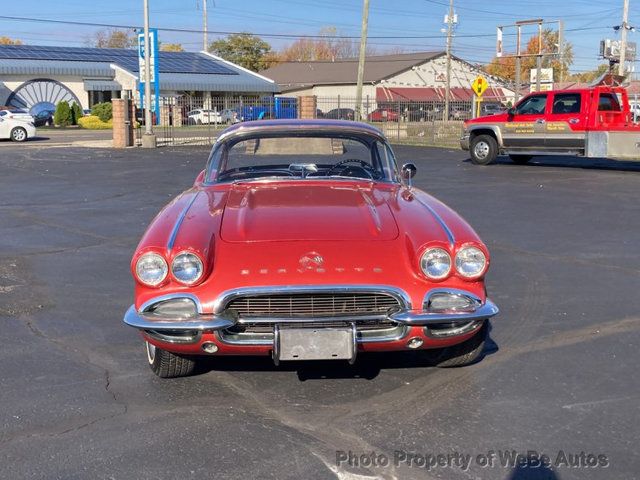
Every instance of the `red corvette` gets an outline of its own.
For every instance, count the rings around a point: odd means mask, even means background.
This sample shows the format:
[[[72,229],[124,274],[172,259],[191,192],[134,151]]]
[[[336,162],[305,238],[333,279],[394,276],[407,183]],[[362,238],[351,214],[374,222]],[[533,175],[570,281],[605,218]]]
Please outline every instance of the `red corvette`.
[[[206,165],[191,188],[169,203],[151,223],[136,250],[130,265],[136,282],[134,303],[126,313],[124,321],[142,332],[150,367],[160,378],[190,375],[202,355],[270,355],[275,362],[332,359],[354,362],[358,353],[409,350],[430,350],[439,366],[460,366],[480,358],[487,333],[487,320],[499,310],[486,296],[484,278],[489,266],[489,252],[472,228],[450,208],[410,184],[417,168],[409,163],[398,169],[392,150],[380,130],[362,123],[325,120],[275,120],[244,123],[230,127],[219,136]]]

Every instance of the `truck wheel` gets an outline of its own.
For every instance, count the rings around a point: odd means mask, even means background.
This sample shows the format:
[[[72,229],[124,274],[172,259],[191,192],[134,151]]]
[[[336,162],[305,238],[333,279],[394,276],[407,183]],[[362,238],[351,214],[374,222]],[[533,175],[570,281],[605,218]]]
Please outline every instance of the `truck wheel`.
[[[184,356],[180,356],[159,348],[145,341],[145,346],[148,362],[151,369],[156,375],[162,378],[172,378],[192,375],[195,369],[196,363],[192,358]]]
[[[445,368],[465,366],[470,364],[477,360],[481,355],[483,351],[488,331],[486,320],[479,331],[471,338],[462,343],[443,349],[436,360],[438,367]]]
[[[527,163],[531,160],[532,156],[528,155],[509,155],[510,158],[514,163],[522,165]]]
[[[488,165],[494,161],[498,154],[498,147],[495,138],[490,135],[477,135],[471,142],[470,148],[471,162],[477,165]]]

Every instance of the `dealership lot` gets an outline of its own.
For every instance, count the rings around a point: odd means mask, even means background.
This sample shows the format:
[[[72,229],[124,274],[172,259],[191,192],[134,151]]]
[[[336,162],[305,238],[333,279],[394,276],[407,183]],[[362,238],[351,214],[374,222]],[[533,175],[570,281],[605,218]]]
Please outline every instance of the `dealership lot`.
[[[460,212],[478,232],[493,253],[487,288],[502,312],[492,323],[491,337],[484,360],[464,369],[436,369],[411,353],[389,356],[360,356],[355,366],[339,363],[273,365],[269,358],[228,358],[211,361],[206,372],[191,378],[161,381],[147,367],[139,334],[122,324],[122,315],[132,301],[133,282],[129,270],[129,259],[147,224],[166,202],[190,185],[205,162],[208,151],[202,148],[130,150],[48,147],[36,143],[0,145],[0,357],[2,361],[0,427],[0,478],[414,478],[637,478],[640,401],[640,378],[637,367],[640,338],[640,216],[638,206],[640,164],[556,157],[517,167],[505,159],[487,168],[471,166],[464,152],[405,146],[395,147],[400,163],[414,161],[419,169],[414,182]],[[502,465],[513,451],[531,456],[526,465]],[[539,466],[534,455],[547,455],[554,467]]]

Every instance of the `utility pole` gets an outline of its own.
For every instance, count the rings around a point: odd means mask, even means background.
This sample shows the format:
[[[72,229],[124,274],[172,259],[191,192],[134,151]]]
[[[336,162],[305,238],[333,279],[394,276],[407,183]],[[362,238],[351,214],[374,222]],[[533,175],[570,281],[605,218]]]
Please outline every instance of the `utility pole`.
[[[621,35],[620,56],[619,69],[619,75],[625,77],[625,61],[627,42],[627,31],[629,27],[628,20],[629,0],[624,0],[623,15],[623,19],[621,27],[622,30]]]
[[[152,116],[150,107],[151,103],[151,64],[150,60],[153,48],[151,44],[149,32],[149,9],[148,0],[144,0],[144,66],[145,80],[144,91],[145,103],[144,107],[145,117],[145,133],[143,136],[142,146],[146,148],[156,148],[156,139],[152,127]]]
[[[356,97],[356,104],[355,108],[356,116],[356,120],[362,120],[362,95],[365,60],[368,24],[369,0],[364,0],[363,7],[360,48],[357,78]]]
[[[449,5],[449,12],[447,16],[447,31],[446,54],[446,67],[447,71],[446,76],[445,103],[444,116],[444,120],[448,121],[449,117],[450,105],[451,81],[451,50],[454,16],[453,0],[450,0]]]
[[[208,25],[207,4],[207,0],[203,0],[203,51],[208,51],[208,40],[207,35]]]

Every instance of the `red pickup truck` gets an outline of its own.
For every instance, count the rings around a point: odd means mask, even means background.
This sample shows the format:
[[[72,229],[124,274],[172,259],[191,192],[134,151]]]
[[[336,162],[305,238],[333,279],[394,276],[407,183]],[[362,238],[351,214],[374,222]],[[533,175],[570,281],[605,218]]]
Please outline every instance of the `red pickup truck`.
[[[513,107],[502,113],[481,117],[464,122],[461,143],[462,149],[470,151],[471,161],[476,165],[489,165],[499,155],[508,155],[516,163],[525,164],[534,156],[565,154],[623,160],[640,161],[640,125],[633,123],[633,116],[630,110],[627,91],[624,87],[613,87],[597,86],[592,88],[538,92],[526,96]]]

